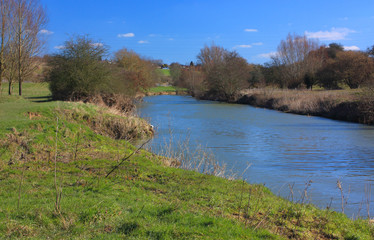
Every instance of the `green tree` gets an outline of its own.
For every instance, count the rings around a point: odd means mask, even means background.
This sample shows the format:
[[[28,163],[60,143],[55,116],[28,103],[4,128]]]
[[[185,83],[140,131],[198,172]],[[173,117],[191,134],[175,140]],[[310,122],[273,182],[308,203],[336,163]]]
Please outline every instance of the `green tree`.
[[[107,53],[107,48],[102,44],[94,42],[93,40],[86,36],[77,36],[65,42],[62,52],[51,57],[49,62],[50,70],[46,80],[50,82],[50,88],[53,98],[61,100],[78,99],[89,97],[105,92],[110,92],[110,83],[111,77],[110,70],[107,63],[103,60]]]
[[[180,64],[178,63],[171,63],[169,67],[170,71],[170,75],[172,79],[173,84],[177,86],[183,86],[183,85],[180,81],[182,72],[182,68]]]
[[[336,57],[338,52],[340,52],[344,51],[344,49],[343,45],[342,45],[338,43],[330,43],[327,49],[327,53],[329,58],[335,59]]]
[[[366,54],[367,52],[368,56],[374,58],[374,45],[368,48],[367,49]]]

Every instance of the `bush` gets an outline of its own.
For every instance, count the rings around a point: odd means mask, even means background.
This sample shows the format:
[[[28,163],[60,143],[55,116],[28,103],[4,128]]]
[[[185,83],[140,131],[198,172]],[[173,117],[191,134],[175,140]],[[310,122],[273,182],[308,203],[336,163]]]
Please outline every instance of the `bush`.
[[[46,80],[50,83],[50,88],[53,98],[57,100],[65,100],[86,98],[98,94],[111,92],[110,82],[111,78],[111,72],[107,62],[103,61],[104,57],[108,50],[101,44],[96,43],[86,36],[79,36],[66,41],[61,53],[52,56],[49,62],[50,70]]]

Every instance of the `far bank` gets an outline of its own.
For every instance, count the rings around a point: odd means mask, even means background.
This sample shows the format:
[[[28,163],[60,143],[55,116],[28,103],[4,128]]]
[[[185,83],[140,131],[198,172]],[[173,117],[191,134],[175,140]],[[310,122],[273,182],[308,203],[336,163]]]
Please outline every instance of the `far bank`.
[[[301,115],[316,116],[337,120],[373,125],[374,123],[374,103],[371,91],[357,90],[319,90],[315,91],[307,90],[294,90],[276,89],[265,88],[261,89],[251,89],[243,90],[233,99],[227,100],[208,94],[198,97],[200,99],[218,101],[241,104],[247,104],[256,107],[271,109],[287,113],[292,113]]]

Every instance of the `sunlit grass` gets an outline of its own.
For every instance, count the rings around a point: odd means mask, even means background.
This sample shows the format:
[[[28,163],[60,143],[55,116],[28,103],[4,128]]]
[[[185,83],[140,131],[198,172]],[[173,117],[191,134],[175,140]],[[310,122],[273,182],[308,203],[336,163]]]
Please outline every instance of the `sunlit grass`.
[[[352,221],[343,214],[325,210],[320,210],[310,205],[296,204],[276,196],[262,185],[251,185],[239,180],[231,181],[226,179],[170,167],[165,162],[163,157],[141,150],[128,159],[107,177],[108,173],[125,157],[134,152],[137,148],[124,140],[116,140],[93,127],[99,117],[118,117],[100,107],[89,104],[61,102],[39,102],[32,98],[14,97],[1,98],[0,109],[9,112],[0,116],[0,238],[20,239],[209,239],[369,239],[374,235],[374,230],[367,220]],[[46,89],[30,85],[25,90],[29,97],[45,96]],[[56,196],[61,196],[61,202],[56,210]],[[61,193],[56,195],[56,185]]]
[[[187,91],[187,89],[186,88],[182,88],[173,86],[158,86],[156,87],[150,88],[149,91],[150,92],[154,93],[167,92],[185,91]]]
[[[170,77],[170,70],[168,69],[157,69],[156,72],[163,76]]]

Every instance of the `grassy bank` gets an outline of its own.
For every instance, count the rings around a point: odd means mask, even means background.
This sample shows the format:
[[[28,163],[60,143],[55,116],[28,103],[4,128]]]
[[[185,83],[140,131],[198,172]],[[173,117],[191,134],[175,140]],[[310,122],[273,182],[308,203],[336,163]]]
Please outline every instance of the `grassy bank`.
[[[159,86],[151,88],[145,93],[146,96],[161,95],[186,95],[188,91],[186,88],[182,88],[173,86]]]
[[[1,96],[0,104],[0,238],[23,239],[168,239],[365,239],[371,239],[374,234],[374,227],[366,220],[351,221],[343,214],[325,210],[320,210],[310,205],[292,203],[273,194],[266,188],[260,185],[251,185],[239,180],[234,181],[175,168],[168,166],[170,160],[136,148],[125,139],[129,138],[141,141],[151,134],[147,124],[134,117],[125,116],[113,110],[89,104],[62,102],[48,102],[48,91],[45,85],[30,85],[24,88],[27,98]]]
[[[245,90],[240,93],[237,99],[237,103],[248,104],[253,106],[267,108],[295,114],[319,116],[339,120],[354,122],[369,124],[374,124],[374,112],[372,109],[372,102],[366,101],[363,97],[365,93],[361,90],[319,90],[315,91],[305,90],[295,90],[269,89],[255,89]]]
[[[170,74],[170,70],[168,69],[157,69],[156,72],[161,75],[163,76],[170,77],[171,75]]]

